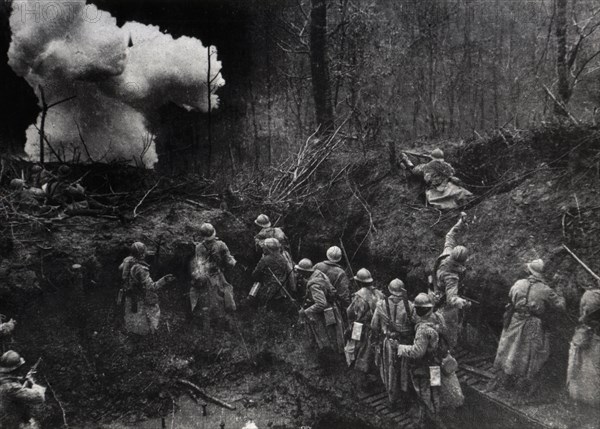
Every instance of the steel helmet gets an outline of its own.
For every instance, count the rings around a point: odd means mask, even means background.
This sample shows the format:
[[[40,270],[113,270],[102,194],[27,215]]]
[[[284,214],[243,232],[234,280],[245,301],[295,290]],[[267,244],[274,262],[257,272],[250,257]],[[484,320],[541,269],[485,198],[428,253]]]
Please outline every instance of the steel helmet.
[[[468,256],[468,252],[466,247],[460,245],[455,247],[451,250],[450,257],[456,261],[463,263],[466,262]]]
[[[204,223],[200,226],[199,231],[201,235],[204,239],[211,239],[215,238],[216,234],[215,228],[214,228],[212,224],[208,223]]]
[[[541,276],[544,270],[545,265],[542,259],[536,259],[526,264],[526,266],[529,272],[534,275]]]
[[[131,255],[138,259],[142,259],[145,255],[147,251],[146,246],[144,243],[140,242],[134,242],[131,246],[130,251]]]
[[[444,158],[444,154],[442,150],[438,148],[436,148],[431,152],[431,156],[436,159],[442,159]]]
[[[21,190],[23,189],[25,185],[25,181],[21,179],[17,178],[13,179],[12,179],[10,183],[10,188],[13,189],[17,190]]]
[[[311,260],[307,258],[303,258],[297,265],[295,265],[296,270],[307,272],[313,272],[314,270],[313,265]]]
[[[40,165],[36,164],[37,165],[32,166],[31,171],[33,173],[40,173],[43,169]]]
[[[431,308],[433,307],[433,303],[431,299],[428,294],[424,293],[419,293],[415,298],[414,302],[414,306],[416,307]]]
[[[64,164],[60,166],[58,170],[58,175],[62,177],[67,176],[71,173],[71,169],[68,165],[64,165]]]
[[[362,283],[372,283],[373,279],[369,270],[365,269],[366,268],[361,268],[354,277],[354,281],[355,280]]]
[[[389,292],[393,295],[398,296],[402,296],[405,291],[405,286],[403,282],[399,279],[395,278],[389,283],[388,288]]]
[[[255,219],[254,223],[259,226],[263,228],[270,227],[271,225],[271,223],[267,215],[263,214],[261,214]]]
[[[0,358],[0,373],[8,373],[13,371],[17,369],[23,365],[25,361],[18,353],[12,350],[9,350],[3,354]]]
[[[340,248],[336,246],[333,246],[328,249],[326,254],[329,261],[336,263],[340,261],[342,257],[342,252]]]
[[[279,251],[281,247],[279,240],[275,238],[268,238],[264,240],[263,248],[267,250],[271,253]]]

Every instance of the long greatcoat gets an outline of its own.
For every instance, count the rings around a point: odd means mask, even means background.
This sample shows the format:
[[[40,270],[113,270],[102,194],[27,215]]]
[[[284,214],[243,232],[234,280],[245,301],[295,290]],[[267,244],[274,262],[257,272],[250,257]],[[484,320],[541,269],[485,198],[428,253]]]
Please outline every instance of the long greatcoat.
[[[586,291],[583,295],[580,302],[580,325],[576,330],[570,345],[569,359],[567,375],[567,386],[570,396],[574,399],[595,406],[600,406],[600,320],[597,315],[600,310],[600,289],[592,289]]]
[[[281,252],[275,250],[275,252],[263,255],[252,274],[252,279],[257,282],[261,282],[256,298],[261,305],[265,305],[274,299],[284,297],[285,293],[282,289],[281,285],[289,291],[289,279],[291,272],[288,262]]]
[[[521,377],[527,380],[533,380],[549,357],[550,351],[550,343],[549,334],[543,325],[542,318],[548,317],[550,312],[566,307],[563,299],[544,283],[541,277],[531,275],[526,279],[518,280],[512,287],[509,293],[509,297],[515,311],[508,327],[503,330],[499,343],[494,365],[508,375]]]
[[[212,239],[206,239],[197,244],[196,248],[195,257],[192,261],[191,272],[192,270],[192,286],[190,290],[190,301],[192,312],[202,300],[213,316],[221,316],[224,310],[232,311],[236,311],[236,304],[234,300],[233,290],[233,286],[226,281],[223,271],[227,268],[235,266],[236,260],[231,254],[226,244],[217,238]]]
[[[433,313],[429,316],[417,319],[415,338],[412,345],[398,345],[398,356],[412,359],[410,373],[414,388],[423,406],[433,415],[437,415],[442,408],[453,408],[461,406],[465,400],[456,373],[447,374],[441,371],[441,386],[434,387],[430,386],[430,378],[429,365],[440,365],[437,361],[430,359],[437,349],[441,334],[445,333],[444,317],[437,313]]]
[[[336,263],[327,260],[322,262],[317,263],[314,268],[324,273],[329,279],[336,292],[337,301],[342,309],[347,309],[351,302],[350,295],[350,281],[345,271]]]
[[[294,271],[294,263],[291,256],[289,243],[287,237],[281,228],[275,227],[264,227],[255,237],[255,245],[257,249],[263,249],[264,241],[268,238],[274,238],[278,240],[282,248],[282,253],[288,264],[291,273],[289,276],[287,289],[293,293],[297,291],[297,282],[296,275]]]
[[[362,332],[360,340],[349,339],[346,346],[347,361],[351,364],[354,363],[354,368],[366,373],[370,372],[373,368],[375,361],[375,357],[374,350],[371,346],[371,339],[370,330],[372,318],[378,302],[385,298],[382,292],[372,287],[363,287],[353,295],[353,300],[347,310],[347,315],[350,328],[351,329],[354,321],[362,324]]]
[[[307,332],[314,341],[319,350],[328,348],[337,353],[343,353],[344,344],[342,322],[342,318],[337,306],[333,305],[333,297],[335,292],[328,278],[322,272],[315,270],[307,282],[307,291],[305,300],[308,305],[304,312],[306,319],[306,326]],[[332,307],[336,323],[327,327],[323,311]]]
[[[391,405],[397,402],[400,396],[400,392],[407,392],[409,385],[409,371],[408,358],[397,358],[397,349],[399,344],[412,344],[414,333],[414,306],[407,300],[409,314],[406,310],[403,297],[393,295],[388,298],[378,302],[371,324],[371,328],[375,338],[382,337],[381,356],[375,363],[379,368],[381,378],[386,388]]]
[[[157,331],[160,319],[160,312],[159,301],[157,291],[163,285],[159,282],[154,282],[150,276],[148,264],[144,260],[139,260],[130,256],[125,258],[119,268],[122,272],[122,277],[124,281],[128,286],[128,291],[141,291],[141,295],[128,293],[125,298],[124,319],[126,332],[142,335],[146,335]],[[132,311],[132,301],[137,300],[137,312]]]
[[[427,202],[433,207],[441,209],[449,209],[456,208],[461,203],[472,196],[471,192],[457,185],[450,180],[455,172],[453,167],[444,160],[435,159],[427,163],[419,165],[415,167],[414,172],[423,176],[428,186],[426,193]]]

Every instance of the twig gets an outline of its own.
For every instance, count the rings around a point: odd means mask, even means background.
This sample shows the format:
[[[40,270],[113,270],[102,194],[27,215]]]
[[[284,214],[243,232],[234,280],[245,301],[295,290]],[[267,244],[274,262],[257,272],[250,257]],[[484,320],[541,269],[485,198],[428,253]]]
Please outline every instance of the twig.
[[[227,403],[217,398],[211,396],[205,393],[200,387],[193,383],[187,380],[183,379],[176,379],[177,382],[193,389],[197,393],[206,400],[228,409],[230,410],[234,410],[237,408]]]
[[[65,410],[62,404],[59,400],[52,386],[46,377],[44,375],[44,379],[53,397],[59,406],[61,410],[64,427],[68,429],[69,427],[68,422],[67,424],[66,414]]]
[[[150,188],[144,195],[143,197],[135,207],[133,211],[133,214],[134,220],[137,216],[137,210],[141,205],[150,193],[157,187],[160,182],[160,178],[155,184],[155,185]]]
[[[563,244],[562,246],[579,264],[590,274],[598,281],[600,281],[600,276],[599,276],[595,273],[580,259],[565,245]]]

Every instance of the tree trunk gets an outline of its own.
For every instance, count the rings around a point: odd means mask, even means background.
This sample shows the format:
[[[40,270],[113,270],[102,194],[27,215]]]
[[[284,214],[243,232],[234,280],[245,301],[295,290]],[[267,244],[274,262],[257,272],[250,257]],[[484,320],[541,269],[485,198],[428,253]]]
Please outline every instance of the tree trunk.
[[[310,16],[311,20],[310,31],[310,52],[311,70],[313,93],[317,125],[320,126],[321,133],[328,132],[333,127],[333,111],[327,59],[327,0],[311,0],[311,11]]]
[[[557,97],[558,103],[554,103],[554,113],[559,116],[563,117],[567,117],[566,107],[570,97],[570,92],[568,78],[568,69],[566,56],[567,54],[566,40],[567,32],[567,0],[556,0],[556,25],[555,32],[557,47],[557,53],[556,62],[558,86]]]

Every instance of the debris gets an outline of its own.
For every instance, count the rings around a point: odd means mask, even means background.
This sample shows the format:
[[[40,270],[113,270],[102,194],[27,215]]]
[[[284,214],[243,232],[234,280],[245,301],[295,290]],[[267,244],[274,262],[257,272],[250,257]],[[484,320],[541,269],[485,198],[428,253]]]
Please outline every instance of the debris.
[[[235,411],[236,407],[221,400],[205,393],[200,387],[193,383],[187,380],[183,379],[177,379],[176,381],[181,384],[191,388],[200,396],[206,400],[227,409]]]

